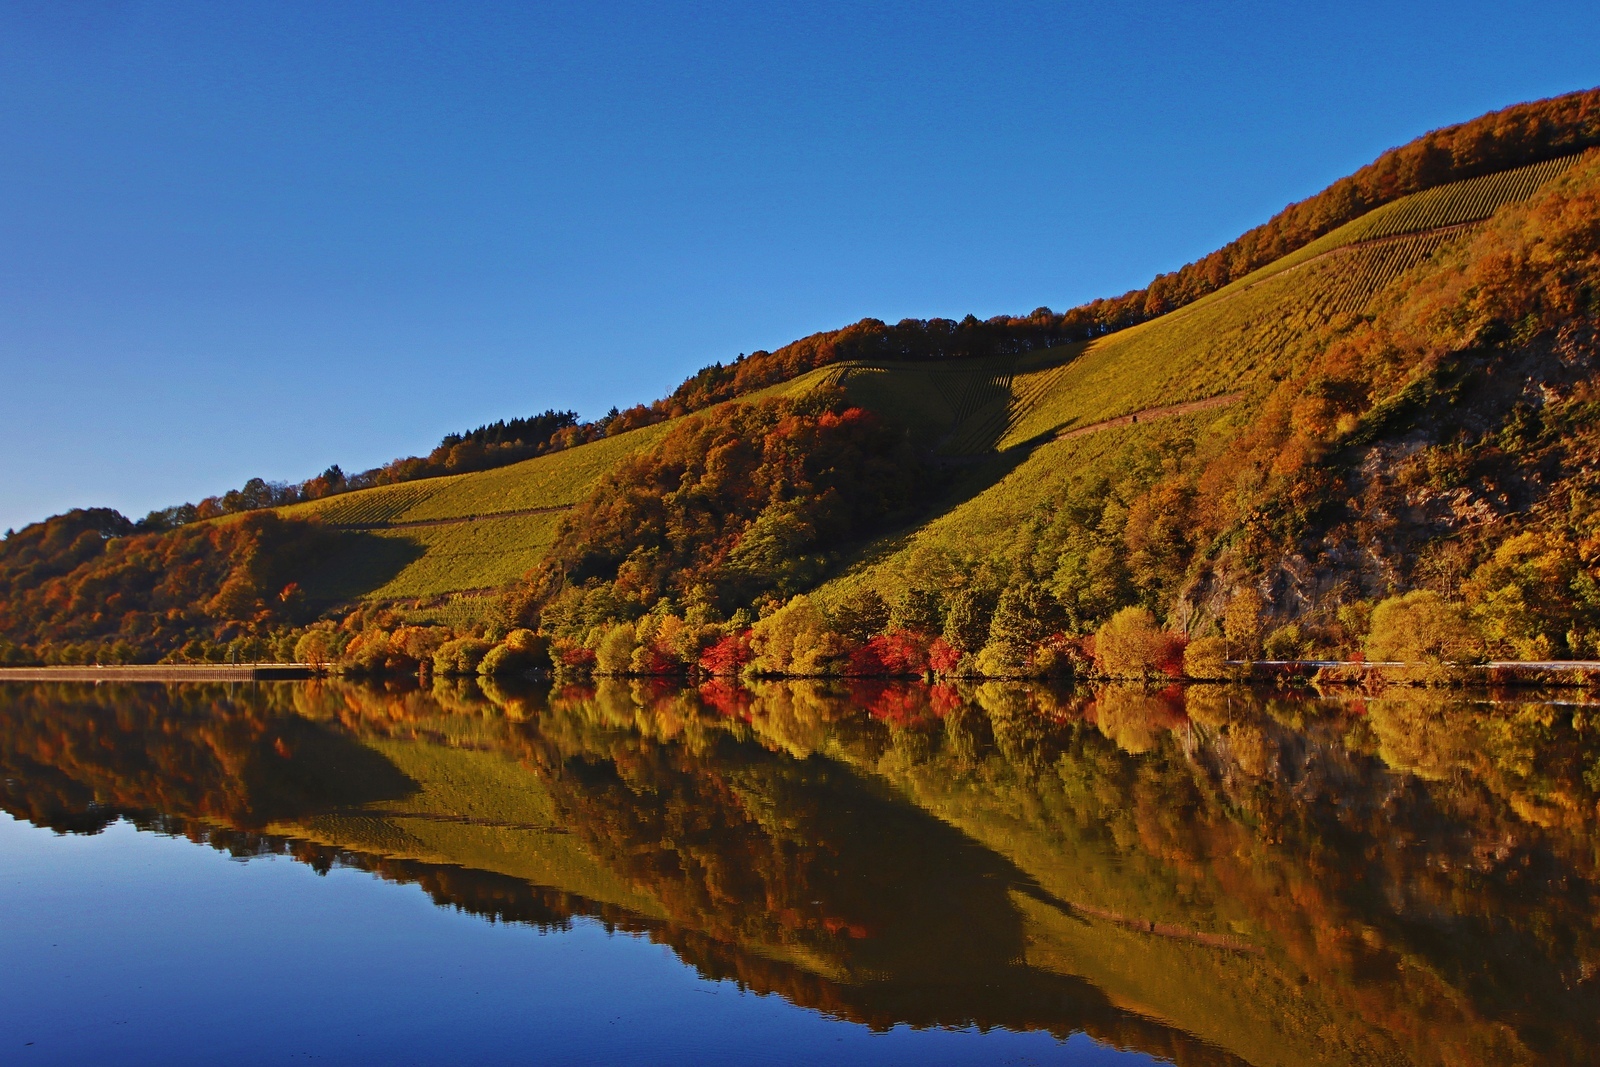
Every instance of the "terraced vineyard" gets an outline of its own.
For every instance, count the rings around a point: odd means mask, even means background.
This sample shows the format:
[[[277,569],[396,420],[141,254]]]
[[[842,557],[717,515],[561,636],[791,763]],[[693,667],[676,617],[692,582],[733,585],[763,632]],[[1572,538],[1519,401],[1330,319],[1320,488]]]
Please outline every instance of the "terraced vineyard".
[[[1300,253],[1172,314],[1102,338],[1072,353],[1017,361],[1007,381],[1010,395],[996,439],[993,408],[956,426],[948,436],[950,452],[1034,448],[1006,477],[925,525],[867,552],[851,572],[821,589],[822,602],[830,603],[865,582],[888,596],[941,559],[976,561],[1003,556],[1019,528],[1052,521],[1055,510],[1083,481],[1119,471],[1159,469],[1166,456],[1215,446],[1249,421],[1273,383],[1311,358],[1318,328],[1338,316],[1363,313],[1372,300],[1448,246],[1471,238],[1471,220],[1532,192],[1571,165],[1572,157],[1419,193],[1334,232],[1304,255]],[[1215,400],[1216,406],[1133,424],[1130,415]]]
[[[1528,198],[1541,186],[1570,168],[1584,155],[1576,154],[1493,174],[1442,185],[1401,198],[1361,216],[1189,306],[1195,307],[1219,300],[1329,253],[1362,242],[1486,220],[1501,206]]]
[[[1369,240],[1486,219],[1501,205],[1526,199],[1545,183],[1570,167],[1581,157],[1575,154],[1422,191],[1375,210],[1349,224],[1351,241]]]
[[[1103,422],[1147,408],[1197,401],[1245,390],[1263,370],[1293,356],[1294,338],[1334,316],[1359,313],[1374,296],[1502,205],[1523,199],[1571,166],[1580,157],[1568,156],[1415,193],[1360,217],[1294,253],[1183,309],[1096,341],[999,360],[954,361],[942,364],[876,363],[824,369],[858,402],[920,429],[948,456],[977,455],[1043,439],[1057,432]],[[814,372],[789,385],[808,387],[825,378]]]
[[[555,536],[562,514],[622,457],[657,440],[671,425],[664,423],[498,469],[374,488],[283,508],[283,515],[314,518],[351,532],[342,551],[324,562],[305,584],[308,594],[319,600],[428,598],[456,592],[497,588],[515,580],[537,565]]]
[[[1316,304],[1316,310],[1326,317],[1359,313],[1376,294],[1389,286],[1403,274],[1430,258],[1437,250],[1456,236],[1457,230],[1447,229],[1354,245],[1331,254],[1341,262],[1329,263],[1328,275]]]

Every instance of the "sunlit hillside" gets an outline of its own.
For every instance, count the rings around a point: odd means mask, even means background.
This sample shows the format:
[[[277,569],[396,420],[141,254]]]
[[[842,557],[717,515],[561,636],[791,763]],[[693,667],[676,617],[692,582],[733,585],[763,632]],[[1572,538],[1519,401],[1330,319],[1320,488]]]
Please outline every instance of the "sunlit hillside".
[[[354,535],[307,579],[307,590],[319,600],[425,598],[447,593],[499,588],[535,566],[553,539],[559,520],[622,455],[651,445],[669,426],[660,424],[493,470],[383,486],[285,507],[279,512],[287,517],[311,518]]]
[[[944,640],[950,669],[998,674],[1042,668],[1043,641],[1092,635],[1122,609],[1137,608],[1181,641],[1220,637],[1240,657],[1327,659],[1367,654],[1379,605],[1414,592],[1447,600],[1459,616],[1449,661],[1600,659],[1600,484],[1600,425],[1593,416],[1600,249],[1592,224],[1600,183],[1600,90],[1515,107],[1419,137],[1148,287],[1056,313],[857,323],[701,369],[670,395],[587,424],[558,411],[449,436],[433,452],[348,476],[336,467],[295,486],[264,482],[132,520],[110,509],[76,509],[0,541],[0,662],[23,664],[292,657],[310,631],[336,627],[328,652],[342,662],[363,648],[368,670],[417,669],[429,643],[529,629],[586,665],[615,627],[615,671],[690,669],[717,643],[746,665],[757,623],[807,593],[821,659],[765,658],[755,668],[781,674],[889,669],[845,660],[891,630]],[[679,619],[692,633],[669,649],[623,648],[646,614]],[[404,645],[401,623],[435,628],[406,651],[354,638],[368,624]],[[1221,633],[1231,604],[1242,640]],[[1435,653],[1389,649],[1406,662]]]
[[[924,446],[952,459],[1015,451],[1027,460],[1001,482],[915,534],[904,548],[957,542],[982,552],[986,529],[1008,529],[1025,518],[1042,493],[1060,498],[1069,483],[1092,483],[1102,470],[1124,469],[1135,452],[1155,464],[1166,449],[1191,447],[1196,435],[1242,427],[1271,384],[1293,369],[1315,327],[1352,313],[1505,204],[1525,198],[1579,158],[1567,157],[1425,190],[1376,209],[1266,267],[1176,312],[1097,340],[1006,357],[932,362],[852,362],[824,367],[747,396],[798,395],[823,383],[843,386],[851,400],[911,429]],[[315,517],[332,527],[360,534],[305,583],[318,598],[406,599],[499,588],[539,564],[564,515],[623,454],[651,446],[672,426],[669,422],[495,470],[380,487],[283,508],[284,516]]]

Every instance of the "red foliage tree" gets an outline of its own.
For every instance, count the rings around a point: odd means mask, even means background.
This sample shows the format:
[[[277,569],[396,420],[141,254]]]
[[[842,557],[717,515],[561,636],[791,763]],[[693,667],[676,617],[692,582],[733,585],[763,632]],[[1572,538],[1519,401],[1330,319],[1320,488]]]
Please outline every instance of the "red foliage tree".
[[[751,633],[747,630],[738,633],[727,635],[704,651],[699,662],[701,669],[715,676],[736,676],[752,660],[754,655],[751,645]]]

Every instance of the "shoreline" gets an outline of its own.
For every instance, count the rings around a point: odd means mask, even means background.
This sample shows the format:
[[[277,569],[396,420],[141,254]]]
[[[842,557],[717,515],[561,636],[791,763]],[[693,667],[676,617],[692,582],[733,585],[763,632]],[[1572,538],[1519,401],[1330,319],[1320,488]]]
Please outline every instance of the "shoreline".
[[[253,664],[201,664],[95,665],[21,667],[0,667],[0,681],[110,682],[241,681],[305,679],[315,677],[320,673],[310,664],[257,663]]]

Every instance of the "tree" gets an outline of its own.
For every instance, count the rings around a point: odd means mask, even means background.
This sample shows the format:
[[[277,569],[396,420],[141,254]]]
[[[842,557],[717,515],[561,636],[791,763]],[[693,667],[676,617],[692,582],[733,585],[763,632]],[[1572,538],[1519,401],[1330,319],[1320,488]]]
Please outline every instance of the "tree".
[[[1492,557],[1476,569],[1464,587],[1473,615],[1483,629],[1483,635],[1498,655],[1534,660],[1548,659],[1558,653],[1570,654],[1566,634],[1591,628],[1599,604],[1586,603],[1579,597],[1581,565],[1572,540],[1543,532],[1528,532],[1507,539],[1497,547]]]
[[[933,590],[911,585],[896,600],[886,625],[891,629],[907,630],[925,634],[937,634],[941,632],[942,624],[941,604],[938,596]]]
[[[1385,599],[1373,608],[1371,629],[1366,642],[1366,655],[1372,661],[1428,664],[1461,663],[1476,658],[1480,644],[1462,605],[1447,600],[1432,590],[1417,590]]]
[[[775,674],[810,675],[824,673],[844,656],[845,644],[839,635],[828,629],[824,615],[808,597],[800,595],[758,622],[752,629],[751,644],[755,656],[754,665],[761,672]]]
[[[1259,654],[1263,627],[1261,618],[1263,607],[1262,599],[1254,589],[1246,588],[1234,594],[1227,604],[1223,624],[1224,631],[1233,659],[1254,659]]]
[[[612,627],[606,631],[595,650],[595,669],[597,673],[614,675],[630,673],[632,669],[633,657],[637,645],[634,626],[630,623],[622,623]]]
[[[960,590],[951,598],[949,610],[946,615],[943,636],[950,645],[963,652],[974,653],[983,647],[988,641],[993,611],[992,600],[977,590],[969,587]]]
[[[1028,582],[1008,587],[1000,597],[991,619],[985,653],[991,665],[1008,667],[1007,674],[1029,666],[1035,648],[1046,638],[1060,630],[1064,623],[1064,614],[1059,604],[1046,588],[1036,583]]]
[[[889,625],[891,614],[890,608],[875,589],[868,588],[860,592],[849,594],[832,613],[835,628],[844,637],[857,644],[865,644]]]
[[[1107,677],[1119,679],[1145,679],[1173,673],[1177,667],[1182,649],[1182,642],[1160,628],[1151,612],[1141,607],[1134,606],[1119,610],[1095,634],[1095,657],[1100,673]]]

